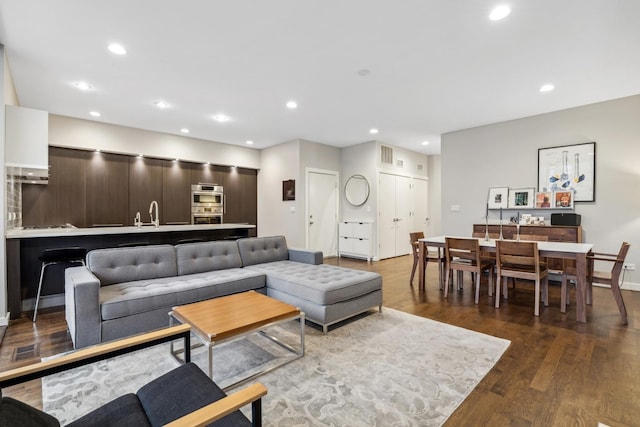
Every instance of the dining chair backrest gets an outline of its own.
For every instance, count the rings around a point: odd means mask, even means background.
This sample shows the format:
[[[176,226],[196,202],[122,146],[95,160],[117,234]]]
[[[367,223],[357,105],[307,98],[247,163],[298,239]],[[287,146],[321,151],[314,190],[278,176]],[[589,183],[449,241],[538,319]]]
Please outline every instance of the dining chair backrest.
[[[496,252],[498,275],[502,269],[517,269],[530,270],[536,274],[540,268],[539,256],[536,242],[528,241],[519,241],[521,242],[502,240],[496,241]]]
[[[410,244],[411,244],[414,255],[415,256],[417,256],[418,244],[418,240],[424,238],[424,232],[420,231],[418,232],[410,232]]]
[[[472,265],[479,265],[480,261],[480,252],[479,241],[476,239],[447,237],[445,240],[445,258],[448,263],[452,262],[454,259],[467,261],[472,263]]]
[[[611,268],[611,274],[606,276],[596,271],[592,271],[592,282],[598,283],[602,283],[606,281],[597,281],[601,278],[606,277],[607,279],[612,278],[619,278],[623,268],[626,257],[630,247],[630,243],[626,242],[623,242],[618,253],[615,257],[611,255],[607,255],[611,258],[606,260],[607,254],[594,253],[592,257],[595,260],[610,261],[614,262]],[[604,284],[610,284],[609,282]]]

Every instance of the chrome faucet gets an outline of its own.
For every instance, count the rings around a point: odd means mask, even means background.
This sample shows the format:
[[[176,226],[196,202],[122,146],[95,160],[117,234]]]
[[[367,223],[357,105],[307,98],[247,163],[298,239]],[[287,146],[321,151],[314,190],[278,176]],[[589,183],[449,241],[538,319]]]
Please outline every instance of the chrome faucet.
[[[138,227],[139,228],[142,226],[141,215],[139,211],[135,213],[137,214],[136,215],[134,219],[134,226]]]
[[[155,225],[156,228],[159,227],[159,221],[158,204],[155,200],[151,202],[149,210],[149,213],[151,217],[151,224]],[[154,218],[153,212],[155,206],[155,221]]]

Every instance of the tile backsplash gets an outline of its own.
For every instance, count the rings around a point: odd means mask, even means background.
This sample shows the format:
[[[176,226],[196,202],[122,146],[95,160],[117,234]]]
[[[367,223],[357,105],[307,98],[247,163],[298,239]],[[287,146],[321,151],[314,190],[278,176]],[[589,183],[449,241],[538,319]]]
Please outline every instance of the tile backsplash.
[[[18,182],[11,176],[7,176],[6,201],[7,210],[6,215],[6,229],[8,230],[22,226],[22,184]]]

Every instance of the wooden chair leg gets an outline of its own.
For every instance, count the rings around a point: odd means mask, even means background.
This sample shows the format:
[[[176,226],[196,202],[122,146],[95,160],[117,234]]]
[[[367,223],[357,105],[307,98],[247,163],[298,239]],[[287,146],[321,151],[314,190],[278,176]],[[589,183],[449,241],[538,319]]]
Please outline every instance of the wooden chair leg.
[[[501,279],[502,279],[500,275],[498,275],[496,279],[495,286],[495,308],[499,308],[500,302],[500,293]]]
[[[563,274],[561,285],[561,313],[566,313],[566,308],[568,297],[568,282],[567,278]]]
[[[623,324],[628,324],[627,313],[623,298],[620,290],[619,283],[619,277],[615,276],[617,277],[612,277],[611,285],[611,289],[615,300],[618,306]]]
[[[540,281],[538,278],[535,282],[535,294],[534,311],[534,315],[538,317],[539,317],[540,299]]]
[[[414,257],[414,259],[411,273],[410,280],[410,285],[413,286],[413,282],[416,269],[418,261],[417,257]]]
[[[452,270],[451,270],[448,265],[446,268],[446,273],[444,289],[444,297],[447,298],[448,296],[448,292],[449,288],[450,280],[452,280]]]
[[[481,274],[480,273],[476,273],[475,276],[475,304],[478,304],[479,302],[479,294],[481,278]]]

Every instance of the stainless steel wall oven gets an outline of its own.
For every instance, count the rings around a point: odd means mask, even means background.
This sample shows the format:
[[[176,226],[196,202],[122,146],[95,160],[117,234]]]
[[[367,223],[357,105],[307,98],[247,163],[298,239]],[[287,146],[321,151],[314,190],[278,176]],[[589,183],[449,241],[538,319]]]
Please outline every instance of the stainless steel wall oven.
[[[222,224],[224,211],[224,198],[223,187],[215,184],[200,183],[191,186],[191,220],[192,224]]]

